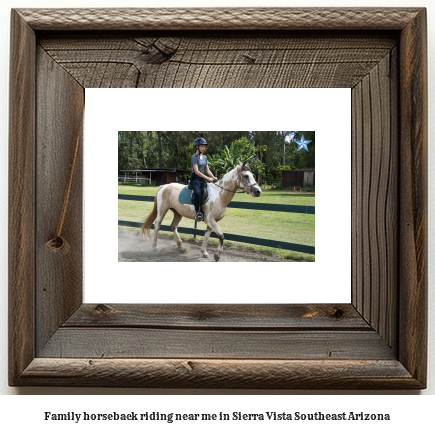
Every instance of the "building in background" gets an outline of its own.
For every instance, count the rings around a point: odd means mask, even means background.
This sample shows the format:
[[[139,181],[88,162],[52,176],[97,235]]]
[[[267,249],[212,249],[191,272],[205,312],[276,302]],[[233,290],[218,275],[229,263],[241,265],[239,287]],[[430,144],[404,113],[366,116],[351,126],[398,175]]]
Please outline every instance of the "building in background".
[[[292,170],[282,170],[281,175],[281,183],[282,187],[289,187],[309,185],[310,186],[315,186],[315,169],[296,169]]]
[[[156,186],[178,182],[176,183],[187,184],[190,177],[191,172],[188,170],[165,168],[148,168],[146,169],[121,170],[118,176],[118,182],[132,182],[140,184],[148,184]]]

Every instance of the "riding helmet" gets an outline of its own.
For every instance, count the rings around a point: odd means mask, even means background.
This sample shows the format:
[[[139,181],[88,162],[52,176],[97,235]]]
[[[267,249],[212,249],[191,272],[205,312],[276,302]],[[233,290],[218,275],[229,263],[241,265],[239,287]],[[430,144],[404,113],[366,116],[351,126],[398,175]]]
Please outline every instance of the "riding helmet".
[[[207,143],[205,139],[201,138],[197,138],[194,142],[194,147],[201,145],[206,145]]]

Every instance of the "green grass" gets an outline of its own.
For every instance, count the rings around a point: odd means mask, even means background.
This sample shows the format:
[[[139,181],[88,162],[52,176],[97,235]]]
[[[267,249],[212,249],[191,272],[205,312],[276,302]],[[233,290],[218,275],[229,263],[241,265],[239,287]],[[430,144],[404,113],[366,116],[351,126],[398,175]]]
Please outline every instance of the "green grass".
[[[268,239],[291,242],[315,246],[315,215],[302,214],[227,208],[225,216],[218,224],[223,232]],[[315,206],[315,193],[303,193],[288,191],[267,190],[263,192],[259,199],[246,194],[236,194],[233,200],[235,202],[250,202]],[[141,202],[118,200],[118,220],[125,220],[142,222],[151,211],[153,206],[153,202]],[[226,241],[224,245],[235,245],[241,248],[257,250],[270,255],[274,253],[282,257],[297,260],[314,261],[314,255],[306,254],[284,250]],[[118,194],[153,196],[157,193],[157,187],[147,186],[119,185]],[[194,221],[185,218],[181,221],[180,226],[189,227],[194,227]],[[163,222],[164,225],[170,225],[172,218],[172,212],[168,212]],[[212,246],[217,244],[217,240],[209,238],[209,242]],[[205,229],[206,225],[201,222],[196,226],[200,229]],[[173,236],[171,232],[160,231],[161,235]],[[190,235],[180,234],[183,239],[194,238]],[[196,238],[202,241],[202,236]]]

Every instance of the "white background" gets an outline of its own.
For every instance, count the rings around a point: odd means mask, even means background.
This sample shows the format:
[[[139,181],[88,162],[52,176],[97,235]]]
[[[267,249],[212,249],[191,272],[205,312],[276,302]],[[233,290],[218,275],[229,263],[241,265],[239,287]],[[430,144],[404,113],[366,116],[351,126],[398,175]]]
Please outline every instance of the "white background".
[[[387,428],[399,433],[417,429],[422,430],[426,423],[432,423],[435,385],[434,370],[435,351],[433,314],[435,307],[433,294],[434,268],[431,261],[435,244],[434,233],[430,226],[429,277],[430,292],[429,297],[429,388],[424,391],[387,392],[403,396],[365,396],[370,395],[384,395],[386,391],[355,391],[356,396],[341,396],[352,392],[317,391],[317,394],[334,395],[329,397],[315,396],[293,396],[293,394],[303,395],[312,392],[283,391],[271,396],[263,395],[276,392],[248,391],[223,391],[230,394],[254,394],[260,397],[216,396],[204,398],[200,396],[168,397],[142,396],[138,397],[133,395],[178,394],[215,394],[212,390],[199,391],[185,390],[126,390],[74,388],[8,388],[7,383],[7,234],[7,179],[8,93],[9,17],[10,7],[84,7],[205,6],[205,1],[185,0],[142,1],[138,0],[72,0],[65,2],[50,0],[33,1],[3,0],[0,6],[0,39],[1,43],[0,56],[0,123],[0,202],[2,206],[0,210],[0,280],[1,284],[0,301],[0,393],[7,395],[46,395],[21,397],[5,396],[0,397],[0,413],[2,426],[13,425],[15,430],[27,430],[51,432],[78,432],[76,427],[71,425],[43,424],[42,411],[53,409],[60,411],[86,410],[91,411],[103,408],[107,411],[126,408],[146,410],[150,408],[162,411],[171,406],[177,406],[178,411],[197,409],[203,411],[218,409],[223,404],[239,411],[254,411],[260,406],[267,411],[272,407],[283,410],[289,407],[293,409],[298,406],[311,410],[339,409],[343,406],[364,410],[390,411],[397,416],[394,424],[373,423],[369,425],[325,425],[330,431],[349,427],[356,433],[377,429],[383,431]],[[435,37],[434,33],[435,9],[433,2],[428,0],[420,1],[403,0],[385,1],[361,0],[351,4],[355,6],[403,6],[424,6],[428,8],[429,39],[429,144],[435,127],[435,112],[433,108],[435,85],[433,78]],[[349,7],[349,0],[283,1],[230,0],[222,1],[215,0],[206,4],[213,6],[327,6]],[[109,397],[94,398],[89,394],[108,394],[112,393],[132,395],[116,399]],[[288,433],[295,425],[259,426]],[[119,432],[122,426],[104,424],[105,432]],[[433,217],[434,189],[430,187],[430,221]],[[55,394],[71,395],[76,394],[83,395],[72,401],[68,398],[58,399]],[[221,424],[207,428],[213,432],[222,431]],[[434,169],[433,152],[430,148],[430,170]],[[430,174],[430,183],[435,182],[434,173]],[[416,394],[433,395],[426,397],[411,396]],[[315,424],[303,426],[307,428],[319,427]],[[130,432],[146,432],[141,425],[139,430]],[[184,429],[192,431],[193,427],[186,425]],[[86,432],[83,427],[77,426],[81,433]],[[196,425],[203,433],[205,426]],[[241,424],[230,427],[241,429]],[[257,424],[248,427],[258,428]],[[96,427],[92,426],[93,433]]]
[[[85,302],[90,303],[345,303],[350,302],[351,286],[351,89],[87,89],[85,116],[85,213]],[[117,181],[113,175],[103,189],[95,174],[95,163],[104,151],[105,170],[116,175],[118,162],[117,131],[199,130],[248,131],[255,129],[261,131],[295,130],[316,132],[316,213],[315,217],[316,261],[301,263],[217,263],[212,259],[207,263],[174,263],[118,262]],[[189,102],[199,99],[207,103],[203,110],[188,110]],[[190,277],[201,272],[201,284],[194,285]],[[183,219],[180,226],[192,227],[193,220]],[[86,234],[101,234],[97,244],[94,237]],[[143,239],[144,245],[150,246],[151,239]],[[340,170],[330,170],[334,163]],[[333,276],[334,285],[328,285]],[[291,230],[284,226],[282,232]]]

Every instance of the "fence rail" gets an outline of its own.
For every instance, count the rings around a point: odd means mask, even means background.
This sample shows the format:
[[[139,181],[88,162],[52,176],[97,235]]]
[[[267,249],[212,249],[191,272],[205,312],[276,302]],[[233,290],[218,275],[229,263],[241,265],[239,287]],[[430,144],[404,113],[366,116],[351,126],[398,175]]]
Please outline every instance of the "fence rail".
[[[281,179],[262,179],[261,182],[261,184],[264,184],[274,186],[281,184]]]
[[[146,177],[124,177],[118,176],[118,182],[130,183],[151,184],[151,179]]]
[[[288,242],[272,240],[254,237],[227,233],[223,233],[226,241],[233,241],[251,244],[311,254],[315,255],[315,247],[306,245]],[[315,206],[288,205],[260,203],[238,202],[230,202],[228,208],[236,208],[256,210],[298,213],[311,214],[315,214]],[[154,196],[128,195],[122,194],[118,194],[118,200],[124,200],[137,201],[154,202]],[[193,235],[204,236],[205,230],[193,228],[178,227],[178,232]],[[143,223],[120,220],[118,220],[118,225],[121,226],[140,228]],[[167,231],[172,231],[169,225],[161,225],[160,230]],[[216,234],[212,233],[209,237],[217,238]],[[152,229],[155,227],[152,224]]]
[[[290,205],[276,204],[261,203],[241,202],[233,202],[233,201],[228,204],[228,208],[237,208],[255,210],[270,211],[287,212],[294,213],[315,214],[315,207],[313,206]],[[154,196],[130,195],[118,194],[118,200],[124,200],[139,201],[154,202]]]

